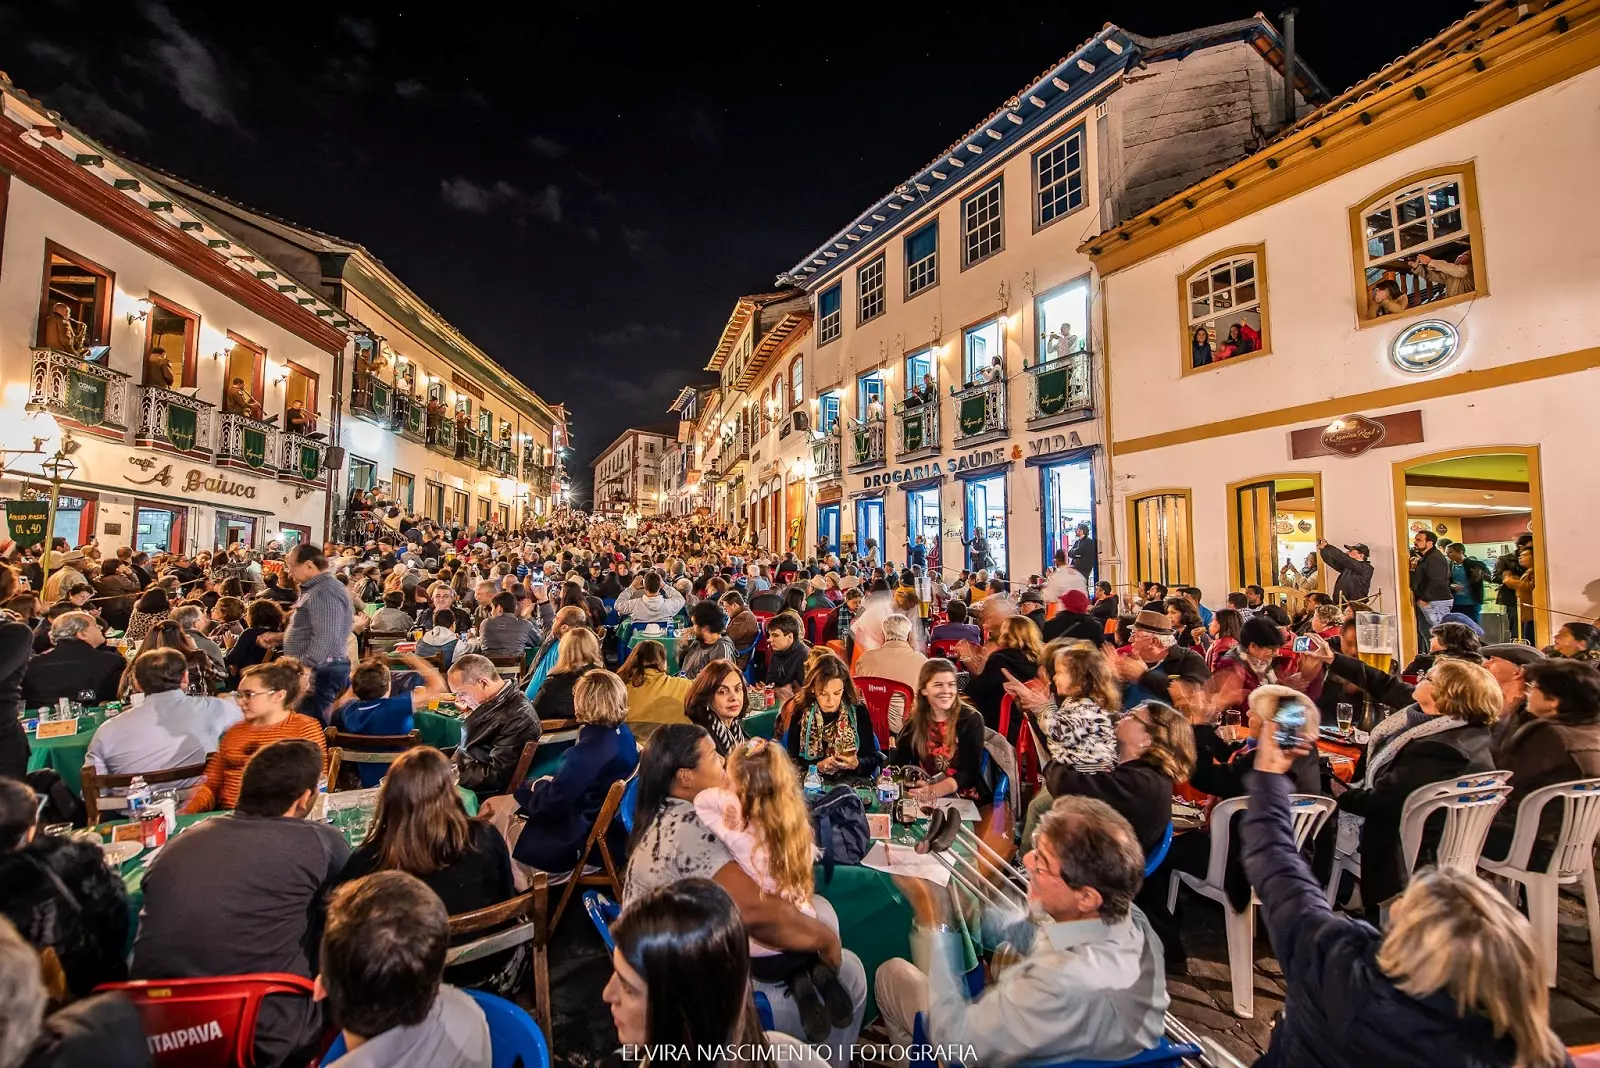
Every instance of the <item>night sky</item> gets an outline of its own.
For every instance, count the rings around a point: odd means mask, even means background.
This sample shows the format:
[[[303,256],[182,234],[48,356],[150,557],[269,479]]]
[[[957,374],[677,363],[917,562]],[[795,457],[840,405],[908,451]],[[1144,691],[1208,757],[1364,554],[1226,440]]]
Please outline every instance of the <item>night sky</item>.
[[[0,70],[106,144],[261,210],[362,243],[492,357],[572,415],[580,500],[587,492],[587,463],[626,426],[659,421],[680,387],[697,380],[737,295],[757,291],[1107,22],[1150,37],[1252,15],[1250,2],[1153,3],[668,5],[544,0],[517,5],[202,4],[43,0],[24,6],[0,3]],[[1424,0],[1374,9],[1316,0],[1300,7],[1299,51],[1335,93],[1434,34],[1470,9],[1458,0]]]

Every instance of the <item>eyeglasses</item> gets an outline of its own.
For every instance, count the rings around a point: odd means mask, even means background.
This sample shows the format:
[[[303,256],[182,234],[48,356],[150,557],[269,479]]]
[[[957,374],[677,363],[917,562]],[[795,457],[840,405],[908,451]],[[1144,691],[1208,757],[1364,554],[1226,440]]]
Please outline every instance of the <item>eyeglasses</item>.
[[[1036,878],[1040,875],[1050,875],[1065,884],[1065,880],[1059,871],[1047,867],[1044,861],[1042,853],[1037,847],[1028,851],[1024,856],[1024,863]]]
[[[240,688],[234,691],[237,697],[242,698],[251,698],[274,692],[273,690],[248,690]]]

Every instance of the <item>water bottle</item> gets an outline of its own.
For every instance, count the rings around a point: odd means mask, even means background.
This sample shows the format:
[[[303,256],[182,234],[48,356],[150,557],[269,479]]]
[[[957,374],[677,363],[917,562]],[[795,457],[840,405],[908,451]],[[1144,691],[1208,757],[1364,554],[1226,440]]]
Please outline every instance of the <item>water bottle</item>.
[[[307,815],[312,821],[328,822],[327,810],[328,790],[328,780],[325,774],[319,777],[316,795],[313,801],[311,812]]]
[[[803,787],[804,795],[808,801],[813,801],[819,798],[823,791],[823,783],[817,765],[812,765],[808,768]]]
[[[891,775],[889,770],[886,766],[880,772],[876,785],[877,799],[879,804],[885,806],[892,806],[899,798],[900,788]]]
[[[144,809],[151,804],[152,792],[143,777],[135,775],[131,780],[126,795],[126,805],[128,818],[132,821],[137,822],[142,818]]]

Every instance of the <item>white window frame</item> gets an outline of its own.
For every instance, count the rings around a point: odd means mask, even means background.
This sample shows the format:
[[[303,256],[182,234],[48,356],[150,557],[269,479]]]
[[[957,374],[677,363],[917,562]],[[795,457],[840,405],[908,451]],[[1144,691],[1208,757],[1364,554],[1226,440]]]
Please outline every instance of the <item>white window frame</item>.
[[[858,325],[863,324],[883,314],[886,309],[886,254],[880,253],[877,257],[857,268],[858,305]]]
[[[905,286],[907,299],[927,289],[937,285],[939,280],[938,261],[938,221],[934,220],[915,230],[905,238],[903,246],[907,253]],[[932,230],[934,237],[933,252],[913,262],[908,258],[911,239],[917,237],[927,230]]]
[[[1042,229],[1082,208],[1087,202],[1084,125],[1079,125],[1053,143],[1032,155],[1032,171],[1035,231]],[[1058,166],[1063,170],[1059,177],[1046,182],[1044,173],[1047,162],[1050,172]],[[1079,179],[1075,202],[1068,184],[1075,175]],[[1077,166],[1069,169],[1068,160],[1075,150],[1077,157]],[[1048,220],[1044,216],[1048,200],[1054,212]],[[1066,197],[1066,207],[1061,209],[1059,197]],[[1059,164],[1053,160],[1060,155]]]
[[[1377,267],[1408,255],[1423,253],[1446,242],[1470,241],[1472,230],[1467,177],[1462,171],[1420,179],[1364,207],[1361,216],[1365,239],[1363,243],[1364,267]],[[1436,209],[1429,203],[1429,194],[1451,185],[1456,187],[1456,203],[1452,206]],[[1426,227],[1428,236],[1422,243],[1404,247],[1399,244],[1400,235],[1407,228],[1420,222]],[[1419,198],[1423,200],[1423,216],[1402,221],[1399,210],[1401,203]],[[1383,233],[1394,234],[1395,248],[1391,251],[1373,256],[1373,240]],[[1451,214],[1459,215],[1459,226],[1440,235],[1435,229],[1435,218]],[[1374,213],[1386,209],[1390,212],[1390,227],[1375,232],[1367,226]]]
[[[803,356],[797,356],[792,362],[790,368],[790,390],[792,397],[792,404],[797,407],[804,399],[805,394],[804,387]]]
[[[842,290],[841,283],[837,283],[818,293],[818,341],[819,345],[826,344],[838,339],[842,333]],[[831,292],[837,292],[841,298],[837,307],[834,311],[824,314],[820,312],[822,298]]]
[[[1206,326],[1215,345],[1217,320],[1255,310],[1263,323],[1261,353],[1266,353],[1264,272],[1259,252],[1238,250],[1222,255],[1203,264],[1185,275],[1183,285],[1185,321],[1187,325],[1184,349],[1185,353],[1197,327]],[[1237,279],[1238,268],[1247,263],[1251,266],[1251,278],[1247,281],[1254,289],[1254,297],[1241,301],[1234,300],[1237,290],[1244,284]],[[1213,274],[1224,268],[1229,270],[1229,282],[1221,288],[1213,288]],[[1193,313],[1196,299],[1205,299],[1209,310],[1199,317]],[[1196,281],[1205,281],[1208,290],[1200,298],[1196,297],[1193,286]],[[1221,309],[1215,302],[1218,292],[1228,293],[1229,304]]]
[[[964,270],[1004,251],[1004,199],[1003,180],[997,178],[993,183],[961,201],[962,240],[962,264]]]

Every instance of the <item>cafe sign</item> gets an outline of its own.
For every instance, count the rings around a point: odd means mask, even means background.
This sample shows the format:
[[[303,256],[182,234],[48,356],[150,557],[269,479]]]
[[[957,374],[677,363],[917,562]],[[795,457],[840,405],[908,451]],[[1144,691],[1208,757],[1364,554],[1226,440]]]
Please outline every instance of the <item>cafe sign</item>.
[[[180,483],[181,493],[190,494],[202,490],[219,495],[255,499],[257,486],[238,483],[225,478],[212,476],[201,470],[191,469],[184,474]],[[141,486],[158,485],[171,488],[175,479],[172,464],[167,464],[145,479],[129,475],[123,477],[132,484]],[[148,458],[131,457],[129,461],[147,471],[147,466],[138,462]]]
[[[1379,445],[1387,435],[1387,430],[1382,423],[1357,414],[1351,414],[1335,419],[1322,429],[1319,440],[1330,451],[1346,456],[1357,456]]]
[[[1455,326],[1443,320],[1430,319],[1413,324],[1399,333],[1391,343],[1390,354],[1391,361],[1399,370],[1415,374],[1430,372],[1443,366],[1451,360],[1459,349],[1460,337]]]
[[[1370,417],[1359,414],[1344,415],[1323,426],[1293,430],[1290,435],[1291,458],[1298,459],[1327,455],[1357,457],[1375,448],[1415,444],[1424,441],[1420,409]]]
[[[998,445],[992,448],[976,450],[949,460],[933,460],[926,463],[890,470],[868,475],[863,480],[863,490],[869,490],[942,477],[947,473],[954,475],[968,471],[1006,464],[1021,457],[1021,445]]]

